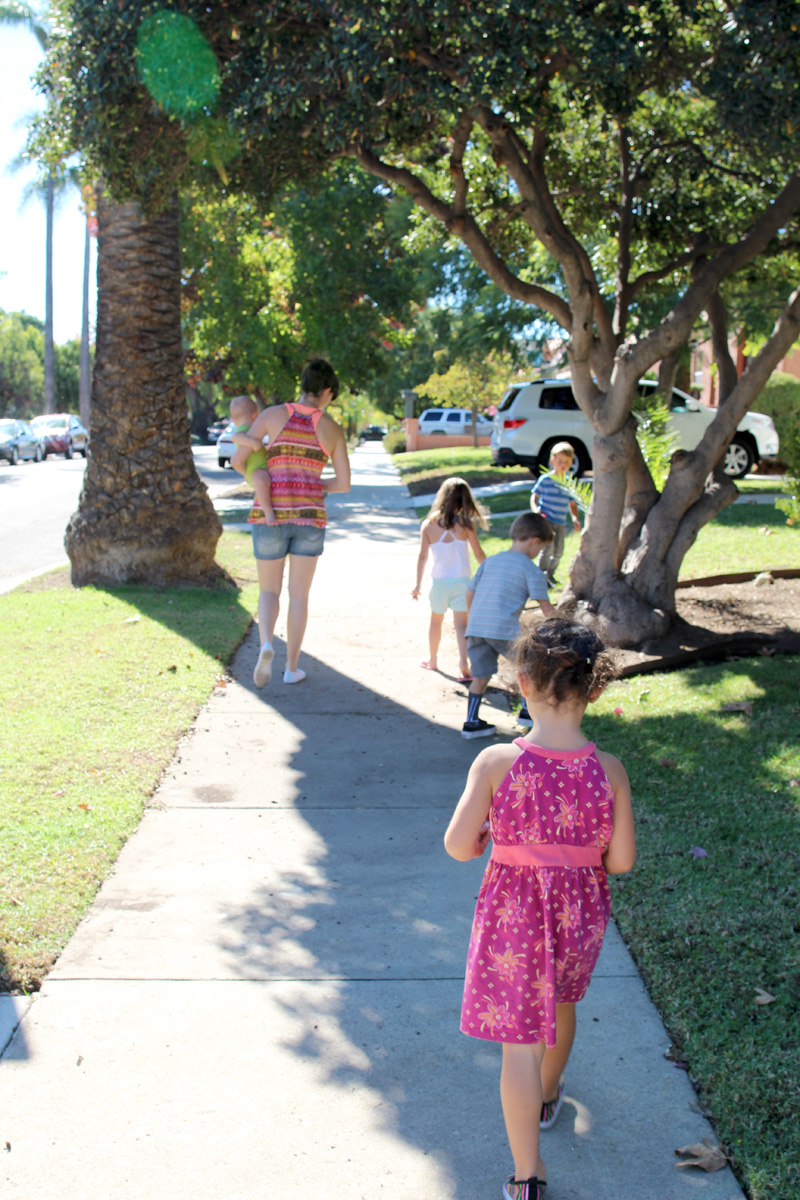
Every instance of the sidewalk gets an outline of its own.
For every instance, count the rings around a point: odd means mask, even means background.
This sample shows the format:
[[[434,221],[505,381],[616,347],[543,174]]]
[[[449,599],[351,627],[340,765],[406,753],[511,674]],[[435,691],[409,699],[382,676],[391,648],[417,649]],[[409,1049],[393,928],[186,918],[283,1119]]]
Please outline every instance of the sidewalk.
[[[446,857],[441,839],[478,744],[460,739],[466,691],[451,678],[420,670],[429,609],[411,599],[419,529],[382,447],[369,444],[354,453],[355,485],[348,497],[331,497],[332,522],[314,586],[301,686],[282,685],[283,645],[279,641],[273,684],[259,692],[251,682],[258,641],[252,630],[232,664],[233,683],[211,696],[87,916],[23,1018],[0,1066],[0,1190],[4,1197],[37,1200],[285,1200],[306,1194],[333,1200],[498,1200],[510,1163],[498,1098],[499,1048],[463,1037],[457,1027],[467,939],[484,862],[459,865]],[[714,1134],[699,1114],[687,1077],[662,1057],[669,1040],[613,927],[580,1017],[563,1114],[543,1139],[549,1177],[548,1200],[732,1200],[742,1195],[729,1170],[711,1175],[675,1170],[674,1149]],[[502,694],[493,694],[491,719],[513,737]],[[449,637],[439,660],[456,675],[455,641]]]

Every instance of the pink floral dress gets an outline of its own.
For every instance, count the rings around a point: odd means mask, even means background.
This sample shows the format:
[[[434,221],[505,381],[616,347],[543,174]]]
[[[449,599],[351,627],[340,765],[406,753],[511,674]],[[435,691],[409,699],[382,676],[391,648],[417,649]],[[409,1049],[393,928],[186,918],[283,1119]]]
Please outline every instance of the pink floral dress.
[[[542,749],[519,737],[515,742],[521,753],[495,793],[489,815],[493,848],[479,893],[468,954],[460,1030],[468,1035],[492,1041],[553,1046],[556,1040],[556,1003],[575,1003],[585,996],[610,916],[610,895],[601,857],[611,838],[614,795],[592,743],[574,752]]]

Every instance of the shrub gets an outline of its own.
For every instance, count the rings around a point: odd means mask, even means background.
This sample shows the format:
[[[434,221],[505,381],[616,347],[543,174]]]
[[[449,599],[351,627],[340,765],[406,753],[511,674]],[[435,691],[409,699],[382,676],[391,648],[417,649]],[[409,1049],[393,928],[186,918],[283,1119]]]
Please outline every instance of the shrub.
[[[780,453],[781,460],[789,462],[783,448],[791,446],[793,434],[800,429],[800,379],[782,372],[774,372],[755,402],[754,409],[771,417],[776,427],[781,442]]]
[[[406,434],[404,429],[397,429],[389,432],[383,439],[383,444],[389,454],[393,454],[406,452]]]

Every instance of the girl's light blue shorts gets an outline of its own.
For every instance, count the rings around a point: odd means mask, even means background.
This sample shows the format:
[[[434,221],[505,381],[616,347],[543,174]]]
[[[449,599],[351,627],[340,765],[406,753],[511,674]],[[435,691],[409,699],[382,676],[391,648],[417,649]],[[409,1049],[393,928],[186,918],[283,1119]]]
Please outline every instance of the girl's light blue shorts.
[[[430,605],[433,612],[439,614],[445,614],[448,608],[458,612],[467,611],[466,594],[466,586],[469,580],[469,576],[450,579],[445,578],[433,579],[429,596]]]
[[[289,554],[306,557],[315,557],[322,554],[326,529],[322,527],[285,522],[273,525],[261,524],[252,524],[253,551],[256,558],[263,560],[275,560],[284,558]]]

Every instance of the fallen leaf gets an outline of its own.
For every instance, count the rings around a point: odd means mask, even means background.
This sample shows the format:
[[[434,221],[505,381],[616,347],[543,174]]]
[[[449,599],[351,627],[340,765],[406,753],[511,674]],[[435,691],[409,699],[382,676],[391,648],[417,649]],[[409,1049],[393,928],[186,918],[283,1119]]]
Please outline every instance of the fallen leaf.
[[[666,757],[659,758],[659,765],[666,768],[676,768],[678,765],[677,761]]]
[[[141,619],[141,615],[136,615],[131,617],[130,617],[123,620],[123,623],[127,624],[138,623]]]
[[[690,1156],[684,1161],[674,1164],[678,1169],[696,1166],[707,1172],[712,1172],[722,1169],[727,1163],[728,1159],[721,1147],[708,1138],[704,1138],[702,1142],[674,1150],[676,1155]]]
[[[691,856],[696,859],[707,858],[709,853],[702,848],[698,846],[693,846],[690,851]]]
[[[79,803],[78,807],[85,811],[90,811],[88,803],[82,802],[80,803]]]
[[[722,706],[720,711],[725,712],[741,712],[752,716],[753,708],[753,703],[750,701],[738,701],[731,702]]]
[[[755,990],[755,1003],[758,1005],[766,1005],[775,1001],[775,997],[761,988],[757,987]]]
[[[64,789],[59,789],[52,794],[56,796],[61,796],[65,794]]]

